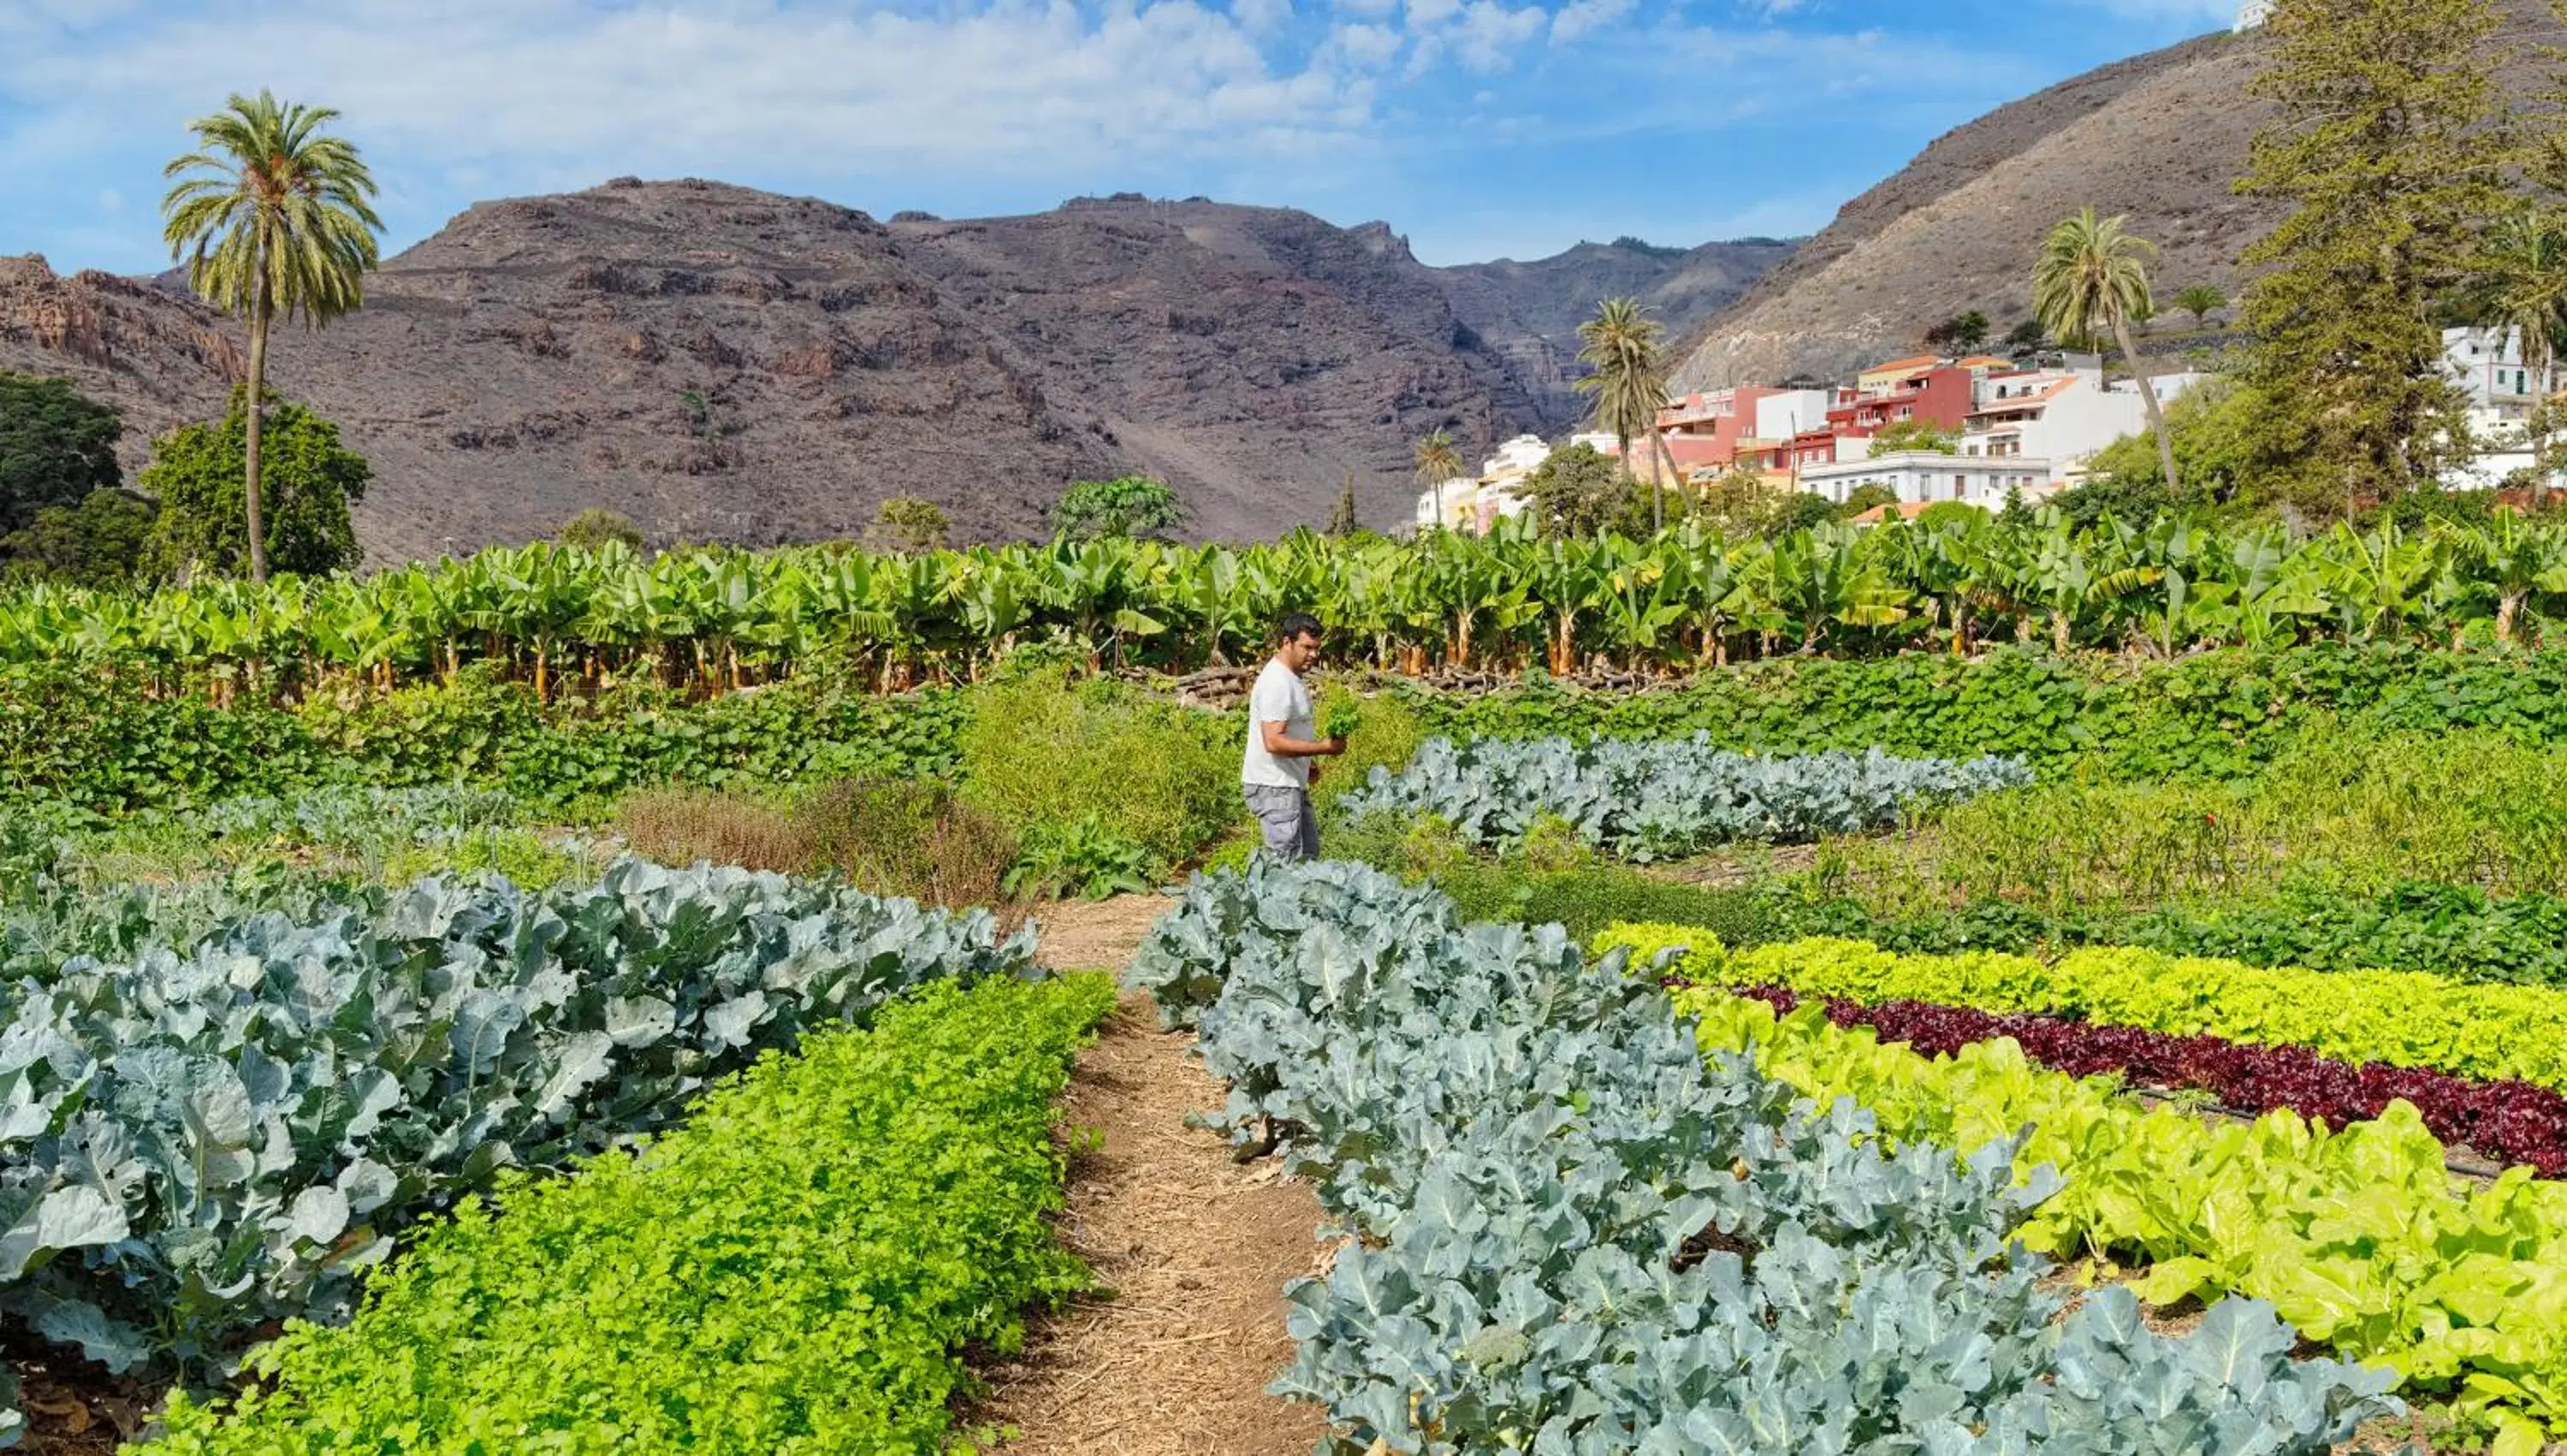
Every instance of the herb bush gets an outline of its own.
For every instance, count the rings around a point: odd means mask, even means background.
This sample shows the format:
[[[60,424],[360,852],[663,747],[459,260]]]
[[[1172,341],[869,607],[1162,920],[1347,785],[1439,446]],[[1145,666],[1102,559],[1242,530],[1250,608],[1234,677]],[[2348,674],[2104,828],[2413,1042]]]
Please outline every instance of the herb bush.
[[[1150,877],[1165,877],[1246,815],[1240,791],[1241,720],[1181,707],[1112,679],[1071,680],[1062,669],[1048,668],[984,685],[969,696],[969,718],[959,738],[959,787],[964,800],[1024,835],[1041,826],[1058,835],[1092,820],[1102,834],[1147,852]]]
[[[1351,1234],[1326,1276],[1287,1287],[1297,1356],[1275,1388],[1323,1402],[1352,1444],[1398,1453],[1648,1451],[2035,1452],[2058,1456],[2324,1452],[2385,1403],[2388,1375],[2326,1360],[2293,1361],[2294,1334],[2259,1304],[2224,1301],[2184,1339],[2152,1334],[2129,1292],[2106,1287],[2069,1313],[2046,1261],[2009,1244],[2052,1185],[2014,1186],[2010,1145],[1964,1161],[1927,1142],[1889,1150],[1851,1106],[1813,1117],[1739,1057],[1706,1062],[1662,993],[1625,975],[1619,954],[1589,963],[1557,927],[1461,926],[1445,898],[1354,865],[1257,862],[1245,875],[1198,876],[1131,968],[1172,1023],[1199,1023],[1206,1063],[1233,1088],[1214,1124],[1243,1145],[1271,1136]]]
[[[2395,1102],[2377,1119],[2334,1128],[2277,1110],[2246,1126],[2213,1126],[2177,1106],[2140,1109],[2104,1082],[2036,1069],[2012,1039],[1982,1041],[1935,1058],[1879,1041],[1870,1027],[1835,1027],[1817,1004],[1784,1018],[1763,1001],[1696,989],[1676,999],[1714,1061],[1750,1051],[1758,1067],[1846,1117],[1857,1109],[1888,1138],[2004,1156],[2032,1186],[2063,1182],[2016,1233],[2032,1250],[2104,1255],[2146,1269],[2135,1288],[2152,1306],[2214,1300],[2213,1317],[2240,1294],[2268,1301],[2301,1333],[2344,1356],[2389,1367],[2412,1393],[2445,1396],[2464,1425],[2497,1433],[2496,1452],[2530,1454],[2567,1429],[2567,1185],[2538,1181],[2519,1166],[2483,1190],[2458,1184],[2445,1169],[2445,1152],[2409,1103]]]
[[[730,869],[676,870],[625,860],[592,886],[526,893],[503,881],[424,881],[400,891],[320,891],[300,914],[238,911],[191,941],[151,934],[167,907],[140,894],[91,918],[83,933],[136,943],[129,961],[48,964],[2,993],[16,1056],[0,1063],[0,1314],[118,1369],[218,1366],[238,1333],[275,1317],[343,1313],[357,1273],[387,1256],[396,1230],[513,1166],[552,1166],[675,1121],[704,1085],[820,1025],[867,1019],[888,998],[927,982],[1023,975],[1031,962],[1030,936],[1000,942],[987,912],[951,916],[831,884]]]
[[[2128,911],[2072,906],[2052,911],[2001,900],[1977,899],[1955,908],[1900,906],[1877,910],[1853,897],[1827,894],[1807,884],[1762,886],[1734,894],[1753,906],[1725,922],[1675,898],[1670,912],[1627,916],[1629,920],[1725,927],[1719,938],[1731,946],[1824,936],[1866,941],[1897,952],[1939,954],[1984,950],[2023,954],[2086,946],[2131,946],[2181,956],[2327,971],[2381,969],[2423,971],[2458,980],[2567,988],[2567,899],[2536,892],[2498,899],[2474,887],[2401,881],[2374,896],[2291,882],[2268,894],[2213,898],[2198,897]]]
[[[464,785],[505,791],[530,812],[555,813],[640,786],[669,782],[723,786],[874,774],[950,775],[965,712],[959,694],[942,689],[886,698],[817,673],[758,690],[693,702],[659,689],[630,688],[597,700],[539,705],[527,689],[467,671],[450,684],[278,707],[248,697],[218,709],[196,694],[155,695],[143,680],[52,667],[0,669],[0,798],[53,803],[95,817],[150,808],[193,809],[245,794],[284,797],[334,785]]]
[[[872,1031],[826,1031],[711,1092],[688,1125],[638,1154],[605,1153],[563,1180],[503,1182],[492,1207],[475,1200],[417,1237],[402,1262],[369,1283],[365,1307],[344,1329],[299,1324],[252,1358],[261,1383],[227,1410],[176,1400],[166,1438],[143,1449],[172,1455],[323,1449],[462,1453],[532,1450],[854,1452],[933,1451],[958,1434],[954,1409],[975,1386],[962,1351],[1012,1353],[1023,1341],[1021,1312],[1088,1288],[1087,1272],[1059,1246],[1045,1216],[1060,1208],[1063,1155],[1049,1134],[1074,1049],[1114,1005],[1108,978],[1078,977],[1042,983],[931,988],[885,1009]]]
[[[2251,777],[2220,783],[2121,783],[2074,777],[1940,807],[1912,839],[1835,844],[1821,866],[1823,887],[1892,911],[2001,898],[2051,912],[2138,909],[2183,898],[2268,895],[2294,883],[2374,895],[2407,881],[2475,886],[2503,895],[2567,885],[2567,749],[2519,744],[2490,733],[2349,737],[2313,731]]]

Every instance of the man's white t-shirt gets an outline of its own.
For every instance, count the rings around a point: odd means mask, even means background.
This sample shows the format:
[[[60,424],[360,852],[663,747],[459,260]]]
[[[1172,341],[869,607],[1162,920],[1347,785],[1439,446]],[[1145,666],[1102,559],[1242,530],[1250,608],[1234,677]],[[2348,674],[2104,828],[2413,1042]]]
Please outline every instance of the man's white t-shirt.
[[[1270,660],[1255,682],[1250,701],[1250,719],[1243,767],[1244,784],[1307,789],[1308,783],[1308,759],[1299,757],[1279,757],[1266,749],[1263,726],[1270,722],[1284,722],[1287,736],[1306,741],[1315,740],[1312,700],[1300,677],[1278,660]]]

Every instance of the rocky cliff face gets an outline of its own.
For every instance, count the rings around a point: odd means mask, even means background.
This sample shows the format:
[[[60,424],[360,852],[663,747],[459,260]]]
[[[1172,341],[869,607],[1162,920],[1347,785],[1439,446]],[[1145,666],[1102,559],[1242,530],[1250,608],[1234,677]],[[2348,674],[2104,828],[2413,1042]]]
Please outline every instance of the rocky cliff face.
[[[1387,526],[1408,516],[1413,442],[1441,427],[1473,451],[1516,433],[1569,423],[1564,373],[1583,295],[1604,288],[1654,297],[1681,328],[1782,249],[1757,243],[1737,254],[1589,248],[1541,264],[1450,270],[1422,267],[1386,225],[1341,229],[1299,212],[1124,197],[1084,200],[1038,216],[951,222],[908,213],[888,225],[852,209],[708,182],[620,181],[578,194],[478,204],[372,277],[365,310],[317,332],[281,328],[272,355],[275,387],[338,420],[379,476],[358,521],[373,562],[542,537],[591,504],[625,511],[655,538],[766,542],[856,535],[885,496],[916,493],[946,506],[964,540],[1039,534],[1048,502],[1067,481],[1138,470],[1168,477],[1194,509],[1198,535],[1255,538],[1325,518],[1350,472],[1365,519]],[[127,413],[134,466],[153,434],[216,413],[241,370],[238,326],[187,299],[179,282],[55,275],[38,259],[0,260],[0,367],[71,376]]]
[[[1507,261],[1437,269],[1457,315],[1484,341],[1501,352],[1554,431],[1578,421],[1587,406],[1569,387],[1578,374],[1576,329],[1606,297],[1636,297],[1673,339],[1683,338],[1795,252],[1794,242],[1759,238],[1709,243],[1692,249],[1660,248],[1626,238],[1607,244],[1583,243],[1552,258],[1526,263]]]
[[[2238,254],[2279,220],[2271,203],[2234,195],[2230,183],[2247,165],[2250,139],[2272,114],[2248,89],[2266,60],[2263,34],[2207,36],[2099,69],[1991,113],[1935,141],[1907,167],[1846,205],[1835,221],[1699,330],[1674,381],[1680,389],[1775,381],[1800,373],[1829,379],[1916,347],[1927,327],[1972,308],[1985,312],[2000,332],[2029,317],[2029,272],[2050,227],[2083,205],[2130,215],[2132,228],[2163,248],[2155,274],[2161,297],[2196,282],[2239,293]],[[2540,45],[2567,42],[2547,0],[2500,0],[2510,20],[2502,36],[2509,96],[2536,90]]]

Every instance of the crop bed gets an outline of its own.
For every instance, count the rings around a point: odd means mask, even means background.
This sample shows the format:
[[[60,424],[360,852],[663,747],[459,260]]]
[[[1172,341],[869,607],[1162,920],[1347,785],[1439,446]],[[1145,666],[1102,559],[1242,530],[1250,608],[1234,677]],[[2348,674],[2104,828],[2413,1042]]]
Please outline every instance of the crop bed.
[[[2437,1138],[2555,1178],[2567,1170],[2567,1096],[2519,1081],[2485,1082],[2419,1068],[2341,1061],[2295,1047],[2253,1046],[2205,1035],[2180,1036],[2035,1014],[1997,1013],[1911,1001],[1865,1004],[1843,998],[1816,998],[1834,1026],[1870,1026],[1883,1042],[1902,1044],[1930,1058],[1998,1038],[2011,1039],[2033,1062],[2074,1077],[2115,1076],[2136,1087],[2208,1093],[2225,1109],[2254,1114],[2283,1109],[2338,1125],[2382,1116],[2394,1101],[2411,1104]],[[1730,992],[1764,1002],[1788,1017],[1805,999],[1782,987],[1732,987]]]
[[[672,1123],[705,1086],[821,1025],[866,1019],[890,998],[928,983],[1025,975],[1031,938],[999,941],[987,913],[954,916],[824,883],[725,869],[673,870],[628,859],[592,887],[527,893],[496,879],[466,885],[431,878],[396,893],[321,904],[304,917],[246,912],[175,948],[146,935],[129,962],[72,961],[50,977],[27,976],[0,994],[0,1312],[110,1367],[197,1375],[226,1368],[250,1328],[286,1316],[344,1316],[362,1272],[386,1259],[398,1229],[491,1183],[503,1169],[553,1167]]]
[[[1342,804],[1349,814],[1435,815],[1451,823],[1468,843],[1495,844],[1520,839],[1546,816],[1566,820],[1590,844],[1641,861],[1679,857],[1735,840],[1790,842],[1892,826],[1914,810],[1989,790],[2032,783],[2033,774],[2020,760],[1992,757],[1964,760],[1895,757],[1877,750],[1761,757],[1720,748],[1706,731],[1673,741],[1535,739],[1428,739],[1402,772],[1375,767],[1366,786]]]
[[[1821,988],[1954,984],[1954,962],[2012,959],[1888,957],[1858,942],[1812,941],[1735,955],[1689,948],[1702,932],[1630,926],[1598,941],[1649,955],[1658,974],[1728,981],[1788,968],[1792,990],[1767,985],[1743,995],[1700,985],[1676,997],[1709,1054],[1751,1053],[1756,1065],[1825,1105],[1862,1109],[1891,1140],[1939,1143],[1966,1155],[2000,1147],[2028,1187],[2063,1180],[2017,1232],[2033,1250],[2090,1255],[2143,1271],[2134,1287],[2152,1306],[2245,1295],[2268,1301],[2302,1333],[2345,1356],[2395,1369],[2408,1393],[2444,1402],[2461,1421],[2501,1437],[2500,1451],[2532,1451],[2567,1424],[2567,1185],[2535,1180],[2533,1166],[2514,1166],[2483,1188],[2450,1175],[2444,1146],[2410,1099],[2392,1097],[2373,1116],[2332,1126],[2295,1111],[2320,1059],[2301,1047],[2262,1048],[2043,1018],[2013,1019],[1957,1007],[1848,999]],[[2037,1065],[2044,1048],[2075,1070],[2208,1075],[2197,1086],[2279,1073],[2264,1089],[2284,1104],[2245,1124],[2206,1122],[2177,1105],[2141,1107],[2117,1082]],[[2459,1118],[2479,1095],[2498,1116],[2550,1112],[2544,1088],[2481,1088],[2409,1068],[2338,1066],[2354,1078],[2428,1077],[2410,1086],[2447,1094],[2438,1111]],[[2174,987],[2221,984],[2201,963],[2180,963]],[[2063,962],[2063,985],[2097,987]],[[2137,1053],[2129,1064],[2110,1062],[2117,1048]]]
[[[226,1411],[175,1401],[167,1438],[145,1449],[174,1456],[333,1450],[468,1453],[527,1451],[930,1452],[958,1433],[954,1407],[973,1385],[962,1351],[1014,1352],[1024,1336],[1020,1310],[1087,1288],[1087,1272],[1057,1244],[1045,1215],[1059,1207],[1063,1155],[1051,1135],[1052,1106],[1082,1035],[1113,1007],[1112,982],[1093,976],[1033,984],[993,982],[966,993],[947,983],[887,1009],[872,1031],[828,1030],[713,1091],[688,1125],[639,1154],[608,1153],[567,1178],[506,1184],[493,1211],[478,1203],[423,1233],[348,1327],[298,1326],[253,1356],[262,1383]]]
[[[1351,865],[1266,865],[1194,881],[1132,968],[1172,1022],[1199,1024],[1206,1062],[1234,1085],[1218,1124],[1244,1145],[1271,1135],[1351,1234],[1327,1277],[1290,1287],[1297,1357],[1276,1388],[1324,1402],[1349,1438],[1385,1451],[1729,1451],[2151,1453],[2321,1452],[2381,1412],[2387,1375],[2328,1360],[2292,1361],[2293,1332],[2254,1302],[2223,1301],[2188,1338],[2150,1333],[2128,1292],[2098,1290],[2070,1312],[2045,1261],[2009,1244],[2051,1185],[2017,1186],[2006,1147],[1966,1160],[1920,1139],[1891,1150],[1851,1106],[1816,1116],[1794,1110],[1792,1091],[1737,1058],[1705,1060],[1663,992],[1625,975],[1621,954],[1590,962],[1556,927],[1460,926],[1442,896]]]

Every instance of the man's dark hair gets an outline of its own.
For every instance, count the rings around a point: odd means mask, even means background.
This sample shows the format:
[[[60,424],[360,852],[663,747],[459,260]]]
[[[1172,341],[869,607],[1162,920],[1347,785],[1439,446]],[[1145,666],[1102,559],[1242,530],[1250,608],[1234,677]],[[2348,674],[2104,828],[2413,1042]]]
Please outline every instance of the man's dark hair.
[[[1278,624],[1276,640],[1281,643],[1289,643],[1306,634],[1324,640],[1325,630],[1316,617],[1305,613],[1293,613],[1284,616]]]

